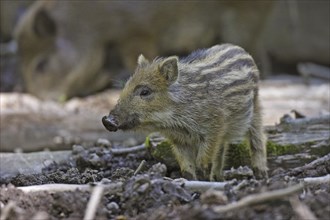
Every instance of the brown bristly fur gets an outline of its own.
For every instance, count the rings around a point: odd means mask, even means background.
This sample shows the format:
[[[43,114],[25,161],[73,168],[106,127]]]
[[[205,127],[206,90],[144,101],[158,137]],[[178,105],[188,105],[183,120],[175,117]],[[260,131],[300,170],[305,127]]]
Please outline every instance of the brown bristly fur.
[[[148,132],[153,131],[158,131],[167,137],[172,142],[172,149],[183,173],[193,179],[197,179],[196,170],[207,172],[211,163],[211,170],[208,176],[211,181],[223,179],[222,171],[225,161],[225,153],[231,141],[247,136],[250,141],[252,156],[252,165],[258,177],[267,177],[265,138],[262,127],[262,120],[258,97],[258,86],[259,72],[251,56],[243,49],[237,46],[228,44],[214,46],[208,49],[199,50],[182,59],[175,56],[164,58],[158,58],[150,62],[141,55],[138,59],[138,65],[135,72],[126,84],[123,90],[118,103],[109,116],[113,117],[118,123],[118,128],[123,130],[130,129],[140,130]]]

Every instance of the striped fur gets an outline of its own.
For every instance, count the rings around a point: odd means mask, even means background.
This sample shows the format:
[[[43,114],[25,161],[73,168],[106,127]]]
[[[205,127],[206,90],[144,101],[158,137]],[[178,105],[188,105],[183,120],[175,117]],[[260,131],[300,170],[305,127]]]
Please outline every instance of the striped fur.
[[[124,121],[135,115],[133,130],[158,131],[164,134],[173,144],[173,151],[183,172],[190,177],[196,179],[196,169],[206,173],[210,164],[212,169],[208,174],[210,180],[221,180],[227,146],[232,141],[246,136],[250,139],[253,163],[257,176],[267,176],[265,138],[262,129],[262,123],[258,97],[258,88],[259,72],[251,56],[241,47],[229,44],[215,45],[208,49],[197,50],[188,56],[180,59],[174,57],[166,58],[158,58],[151,62],[147,61],[143,56],[139,57],[136,71],[126,85],[121,95],[119,103],[111,113],[117,117],[119,121]],[[149,88],[152,92],[148,99],[137,97],[136,92],[140,86]]]

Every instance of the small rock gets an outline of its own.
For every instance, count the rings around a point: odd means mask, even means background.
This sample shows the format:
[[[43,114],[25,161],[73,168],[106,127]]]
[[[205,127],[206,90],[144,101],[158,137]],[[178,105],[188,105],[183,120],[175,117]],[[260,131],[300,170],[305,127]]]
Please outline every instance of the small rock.
[[[123,167],[116,169],[112,174],[111,179],[114,180],[123,180],[123,181],[128,179],[129,178],[133,176],[134,170],[133,170],[129,168]]]
[[[204,204],[213,205],[211,204],[218,205],[224,205],[228,203],[228,199],[224,192],[212,189],[210,189],[203,193],[200,198],[201,198],[201,202]]]
[[[102,184],[110,184],[112,181],[111,180],[107,178],[103,178],[101,181]]]
[[[47,167],[54,163],[54,161],[49,159],[48,159],[44,161],[43,162],[44,167]]]
[[[40,211],[38,212],[30,219],[35,220],[41,220],[50,219],[49,214],[47,212],[43,211]]]
[[[97,167],[101,165],[101,160],[99,156],[95,153],[93,153],[89,155],[89,160],[90,164],[94,165],[92,166],[97,166]]]
[[[136,190],[137,192],[141,193],[145,193],[150,186],[150,183],[147,182],[139,186]]]
[[[244,179],[253,177],[253,172],[249,167],[245,166],[243,167],[241,166],[236,169],[232,168],[229,170],[225,170],[224,173],[225,179]]]
[[[97,146],[110,148],[112,146],[109,140],[103,138],[99,138],[96,143]]]
[[[158,173],[162,176],[165,176],[167,172],[167,168],[165,164],[160,163],[156,163],[158,164],[155,164],[150,168],[148,172],[151,174],[154,173]]]
[[[76,144],[72,146],[72,154],[78,154],[84,151],[85,151],[84,147],[80,145],[76,145]]]
[[[119,209],[119,205],[115,202],[110,202],[110,203],[106,205],[106,208],[113,213],[114,212],[118,211]]]

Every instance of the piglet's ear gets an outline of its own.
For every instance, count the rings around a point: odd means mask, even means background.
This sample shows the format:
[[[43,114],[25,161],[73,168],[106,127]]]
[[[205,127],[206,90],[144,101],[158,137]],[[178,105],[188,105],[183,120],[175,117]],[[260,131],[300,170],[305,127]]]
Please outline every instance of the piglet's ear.
[[[169,83],[172,83],[177,79],[178,75],[178,59],[176,56],[172,56],[167,58],[160,64],[159,69],[160,73],[162,74]]]
[[[138,58],[138,65],[140,66],[144,66],[150,63],[149,62],[141,53]]]
[[[33,29],[35,33],[38,37],[53,37],[56,35],[57,29],[55,21],[51,18],[47,11],[43,9],[42,9],[38,11],[35,16],[33,25]]]

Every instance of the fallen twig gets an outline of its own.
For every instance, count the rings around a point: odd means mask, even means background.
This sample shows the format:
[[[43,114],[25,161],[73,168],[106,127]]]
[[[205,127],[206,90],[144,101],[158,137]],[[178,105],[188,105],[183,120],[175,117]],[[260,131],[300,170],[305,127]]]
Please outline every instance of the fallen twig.
[[[141,171],[142,168],[143,170],[144,165],[145,167],[146,161],[144,160],[142,160],[140,164],[135,171],[133,175],[135,175],[133,176],[137,175],[137,173]]]
[[[250,195],[245,197],[238,201],[239,202],[229,204],[224,206],[218,206],[214,208],[214,212],[221,213],[236,210],[241,208],[244,207],[268,201],[280,199],[283,197],[293,194],[299,191],[303,188],[303,184],[299,184],[283,189],[276,190],[274,191],[266,192],[254,195]]]
[[[327,174],[327,175],[320,177],[308,177],[303,179],[303,182],[306,184],[312,185],[323,184],[327,183],[330,184],[330,174]]]
[[[89,201],[87,205],[86,212],[84,218],[84,220],[93,220],[95,217],[96,212],[99,204],[103,195],[104,190],[104,186],[102,185],[96,185],[94,188]]]
[[[89,191],[91,188],[91,186],[86,184],[85,185],[71,184],[47,184],[43,185],[37,185],[29,186],[17,187],[17,189],[19,189],[27,193],[45,191],[53,192],[72,191],[78,190],[85,191]]]
[[[301,202],[299,200],[297,197],[293,197],[295,198],[290,198],[290,203],[298,219],[303,220],[317,220],[317,219],[313,213],[308,206]]]
[[[186,189],[191,191],[202,192],[206,191],[211,188],[215,190],[224,190],[225,186],[229,184],[232,184],[237,181],[236,180],[223,182],[217,182],[199,181],[191,181],[181,178],[173,180],[173,183],[178,184],[185,188]]]
[[[74,184],[45,184],[45,185],[25,186],[21,187],[17,187],[17,189],[19,189],[26,193],[30,193],[43,191],[54,192],[73,191],[77,190],[84,191],[89,191],[92,189],[91,185],[87,184],[82,185]],[[122,191],[123,182],[118,182],[116,183],[112,183],[104,185],[103,186],[106,191],[110,191],[112,193],[116,193]]]
[[[123,148],[111,149],[111,151],[114,155],[118,155],[125,154],[134,153],[140,151],[147,149],[146,148],[145,144],[140,144],[142,145],[138,145],[133,147],[127,148]]]

